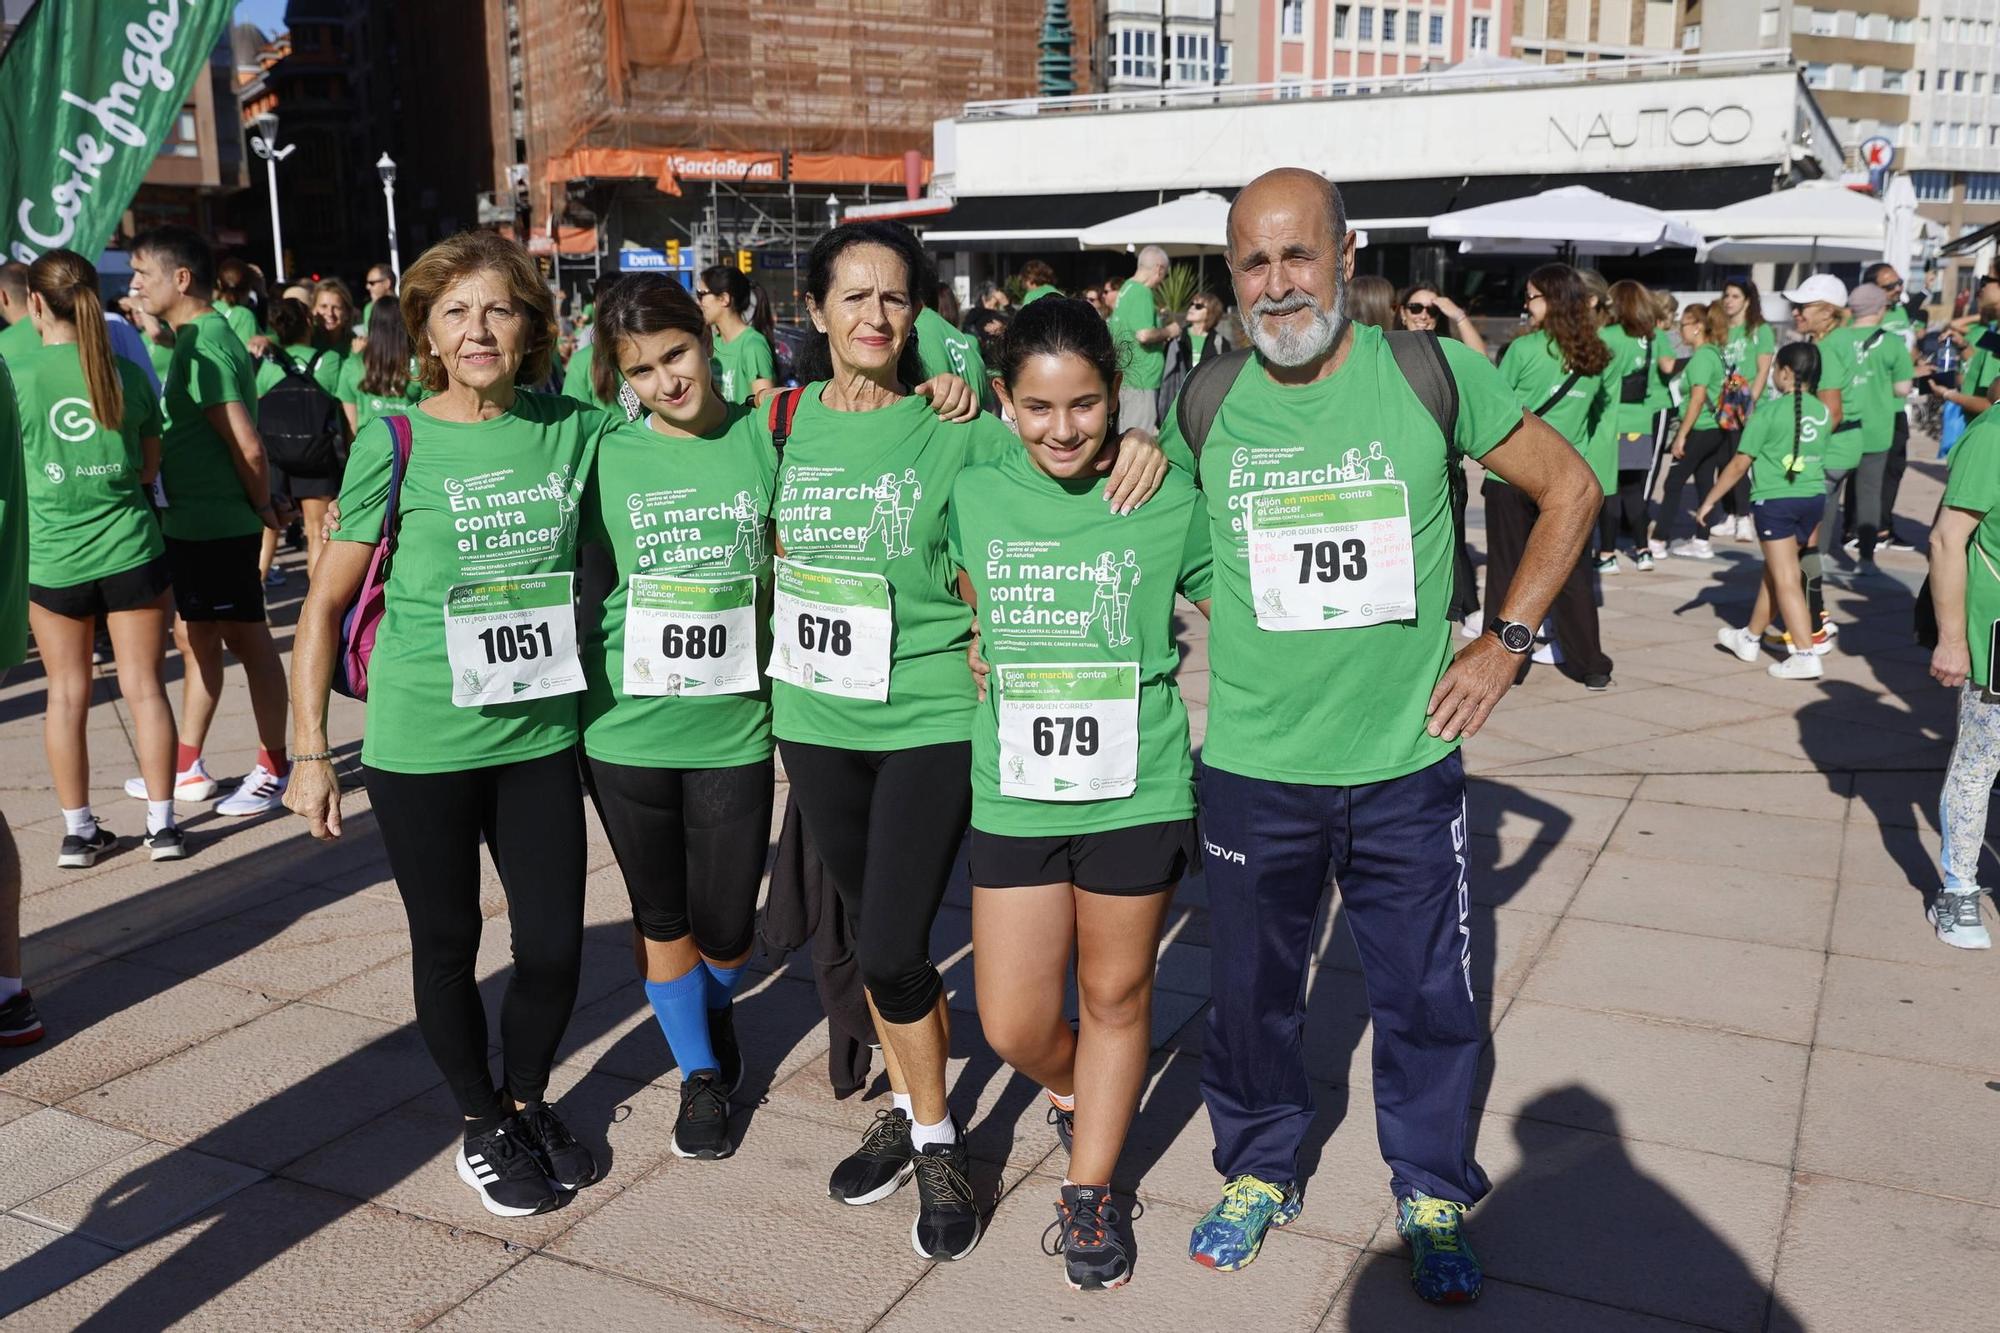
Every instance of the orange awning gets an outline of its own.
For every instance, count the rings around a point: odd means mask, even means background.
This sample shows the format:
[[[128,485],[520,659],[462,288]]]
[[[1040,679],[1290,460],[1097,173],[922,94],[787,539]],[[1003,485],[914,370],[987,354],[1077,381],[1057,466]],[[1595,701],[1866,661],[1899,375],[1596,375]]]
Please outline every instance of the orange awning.
[[[545,170],[549,181],[590,178],[651,180],[663,193],[679,195],[683,181],[717,180],[732,183],[778,183],[787,179],[783,153],[763,150],[583,148],[549,159]],[[789,179],[803,184],[862,184],[895,186],[904,184],[905,165],[902,156],[794,153]],[[922,169],[922,180],[929,181],[933,164],[925,158]]]

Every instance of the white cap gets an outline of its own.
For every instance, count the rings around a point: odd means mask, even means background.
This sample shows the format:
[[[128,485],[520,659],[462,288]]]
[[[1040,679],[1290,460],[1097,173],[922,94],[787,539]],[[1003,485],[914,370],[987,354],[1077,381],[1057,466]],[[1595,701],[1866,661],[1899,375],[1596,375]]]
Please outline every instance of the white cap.
[[[1795,305],[1804,305],[1823,302],[1838,306],[1846,306],[1849,294],[1846,285],[1838,278],[1830,274],[1817,274],[1807,278],[1798,288],[1784,292],[1785,297]]]

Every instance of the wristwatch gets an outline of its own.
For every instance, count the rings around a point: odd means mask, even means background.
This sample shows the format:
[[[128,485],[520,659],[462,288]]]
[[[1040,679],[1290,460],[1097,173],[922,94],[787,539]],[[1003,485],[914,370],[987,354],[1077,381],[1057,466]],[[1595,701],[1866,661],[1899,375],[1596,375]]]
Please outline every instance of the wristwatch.
[[[1495,634],[1506,649],[1514,654],[1525,654],[1533,647],[1534,631],[1529,625],[1495,618],[1488,621],[1485,627]]]

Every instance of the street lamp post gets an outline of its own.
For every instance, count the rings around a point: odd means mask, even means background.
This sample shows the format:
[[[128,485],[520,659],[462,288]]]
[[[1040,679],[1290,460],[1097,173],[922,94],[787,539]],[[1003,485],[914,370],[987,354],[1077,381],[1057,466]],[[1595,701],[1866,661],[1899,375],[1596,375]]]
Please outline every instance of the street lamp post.
[[[275,174],[277,164],[295,151],[296,145],[277,146],[276,139],[278,119],[274,112],[266,111],[255,118],[260,133],[251,135],[249,142],[256,154],[266,161],[275,259],[276,283],[282,285],[285,281],[285,265],[281,234],[278,198]]]
[[[837,194],[830,193],[825,202],[827,226],[830,231],[840,225],[841,219],[842,202]]]
[[[400,291],[400,265],[394,191],[397,168],[396,164],[385,151],[376,164],[382,181],[387,206],[388,234],[390,253],[390,262],[398,291]]]

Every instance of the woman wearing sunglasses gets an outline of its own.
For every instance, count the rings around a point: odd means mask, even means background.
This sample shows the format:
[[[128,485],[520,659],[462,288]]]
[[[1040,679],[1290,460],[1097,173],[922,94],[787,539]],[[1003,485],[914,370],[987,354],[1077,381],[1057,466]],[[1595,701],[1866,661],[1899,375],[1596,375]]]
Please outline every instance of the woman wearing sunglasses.
[[[1455,337],[1474,350],[1483,354],[1487,352],[1486,344],[1464,310],[1449,298],[1429,286],[1418,285],[1405,289],[1397,298],[1396,313],[1399,326],[1405,330],[1434,332]]]

